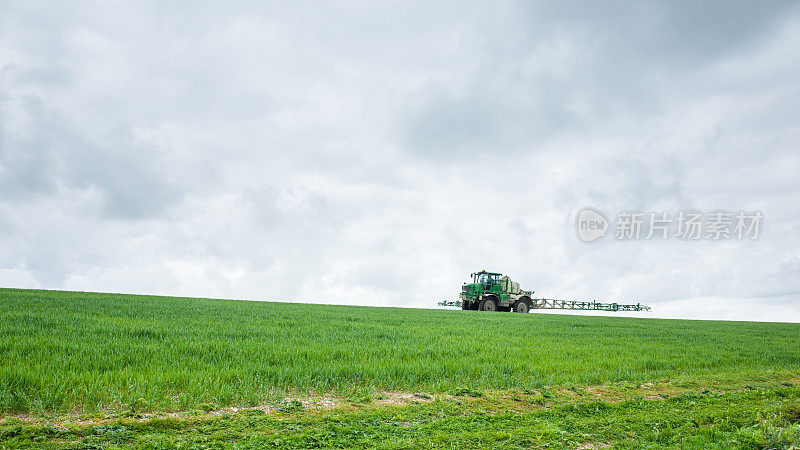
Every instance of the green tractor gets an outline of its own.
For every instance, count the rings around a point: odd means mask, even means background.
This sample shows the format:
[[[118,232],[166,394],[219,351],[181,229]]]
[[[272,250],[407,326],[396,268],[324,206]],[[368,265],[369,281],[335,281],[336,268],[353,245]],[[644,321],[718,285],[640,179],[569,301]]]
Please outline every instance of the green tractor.
[[[520,289],[519,283],[512,281],[508,276],[484,270],[471,274],[472,283],[464,283],[460,294],[461,306],[463,310],[498,311],[512,311],[522,313],[528,313],[531,307],[531,297],[534,291],[525,291]]]

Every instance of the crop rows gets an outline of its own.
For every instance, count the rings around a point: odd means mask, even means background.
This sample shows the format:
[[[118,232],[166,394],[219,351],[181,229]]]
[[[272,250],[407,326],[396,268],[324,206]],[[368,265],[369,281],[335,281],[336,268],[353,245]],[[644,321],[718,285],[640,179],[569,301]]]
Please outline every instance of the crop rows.
[[[44,412],[89,411],[126,408],[144,410],[186,410],[208,402],[217,405],[258,405],[290,392],[339,393],[363,390],[396,390],[440,392],[466,387],[477,389],[530,389],[548,385],[591,385],[604,383],[673,380],[759,378],[781,374],[800,375],[800,326],[793,324],[714,322],[478,312],[341,306],[46,291],[0,289],[0,412]]]

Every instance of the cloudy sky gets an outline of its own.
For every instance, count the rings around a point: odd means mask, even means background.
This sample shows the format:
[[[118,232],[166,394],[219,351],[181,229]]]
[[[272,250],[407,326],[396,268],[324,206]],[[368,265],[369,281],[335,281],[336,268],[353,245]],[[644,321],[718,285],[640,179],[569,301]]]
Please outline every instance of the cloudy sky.
[[[434,307],[437,300],[454,299],[471,272],[485,268],[503,272],[547,298],[639,301],[655,307],[646,317],[800,321],[800,6],[795,2],[610,2],[606,4],[554,2],[207,2],[0,2],[0,286],[390,306]],[[615,218],[622,210],[676,214],[687,211],[763,212],[758,239],[614,239]],[[587,205],[604,213],[612,224],[607,237],[588,244],[577,238],[576,215]]]

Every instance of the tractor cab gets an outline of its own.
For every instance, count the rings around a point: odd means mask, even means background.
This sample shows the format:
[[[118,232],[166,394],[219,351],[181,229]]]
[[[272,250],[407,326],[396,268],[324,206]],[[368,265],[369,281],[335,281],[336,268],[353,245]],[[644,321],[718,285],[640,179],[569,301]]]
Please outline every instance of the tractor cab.
[[[482,286],[484,290],[490,290],[491,287],[499,283],[502,274],[496,273],[492,273],[484,270],[477,273],[472,274],[473,284],[478,284]]]

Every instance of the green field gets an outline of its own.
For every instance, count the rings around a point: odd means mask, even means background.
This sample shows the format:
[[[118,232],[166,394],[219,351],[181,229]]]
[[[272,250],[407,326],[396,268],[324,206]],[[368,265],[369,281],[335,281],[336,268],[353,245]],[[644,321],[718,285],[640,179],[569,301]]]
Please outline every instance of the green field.
[[[662,446],[784,447],[800,443],[800,324],[668,320],[340,306],[5,289],[0,290],[0,446],[156,446],[321,447],[353,446],[534,447],[545,445],[570,448],[593,443],[625,447]]]

